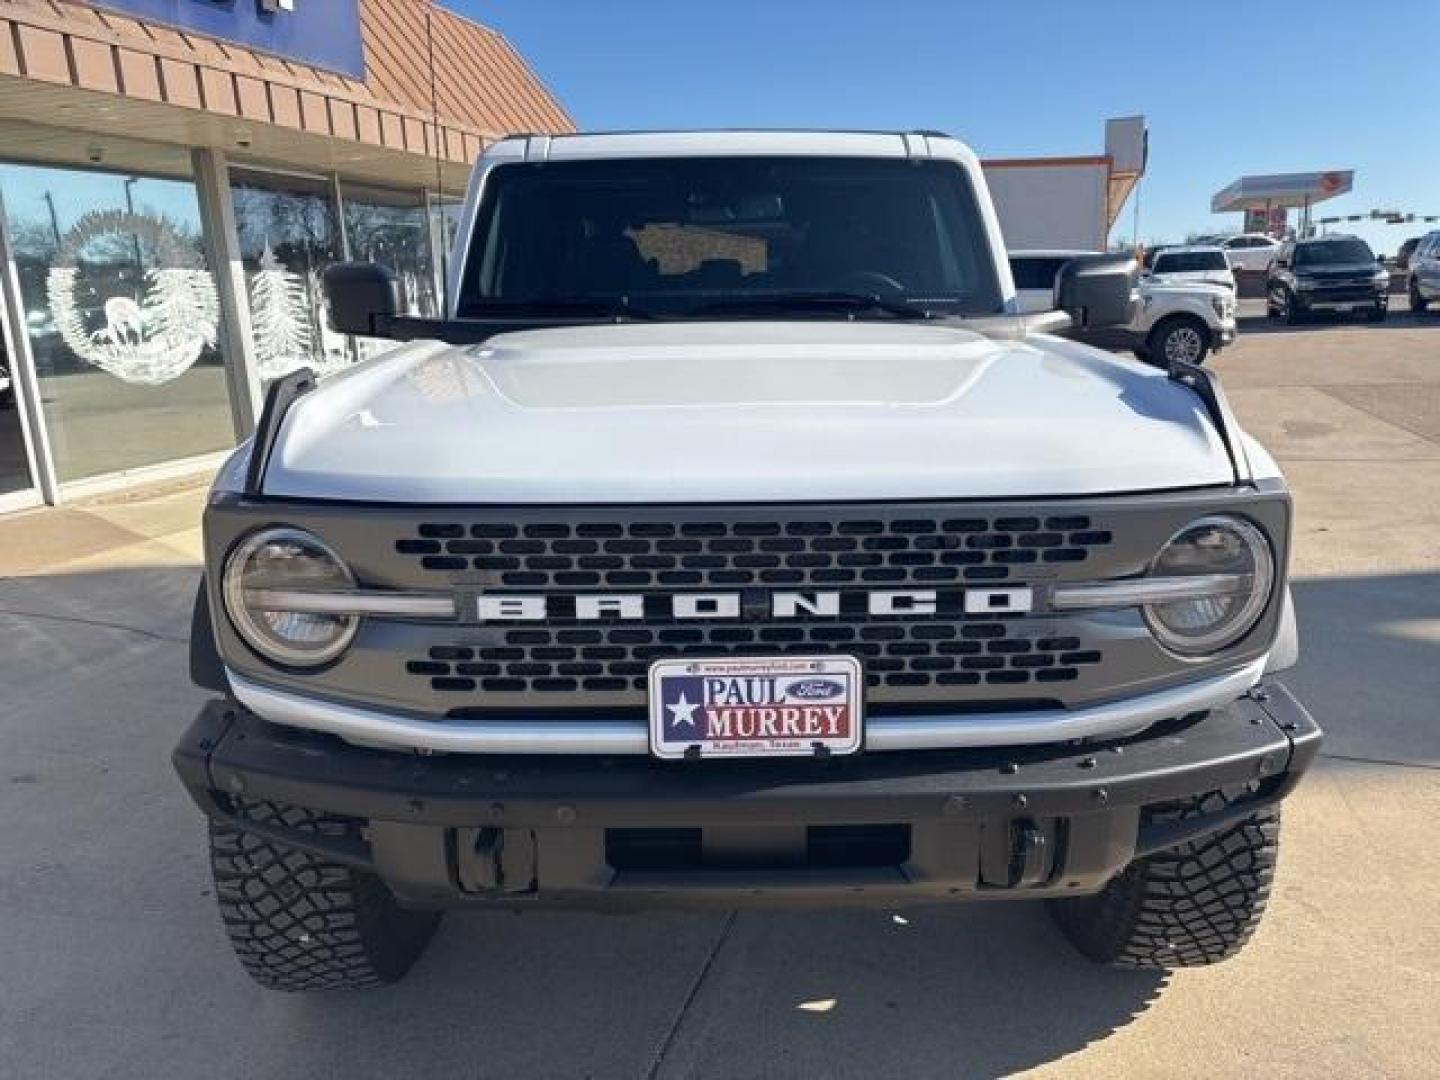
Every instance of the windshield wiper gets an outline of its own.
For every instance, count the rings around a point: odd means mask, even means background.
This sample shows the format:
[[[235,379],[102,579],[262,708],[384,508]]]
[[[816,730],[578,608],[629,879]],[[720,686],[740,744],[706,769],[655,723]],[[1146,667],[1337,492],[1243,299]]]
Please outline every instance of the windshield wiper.
[[[553,317],[563,317],[613,319],[617,321],[651,321],[659,317],[653,312],[634,306],[628,297],[596,298],[569,296],[527,298],[523,300],[480,300],[467,305],[464,318],[476,319],[513,317],[542,319]]]
[[[714,301],[687,310],[688,315],[779,311],[802,312],[834,311],[852,316],[857,313],[870,311],[879,312],[899,318],[928,320],[936,317],[934,311],[903,300],[886,298],[878,294],[838,291],[816,291],[767,294]]]

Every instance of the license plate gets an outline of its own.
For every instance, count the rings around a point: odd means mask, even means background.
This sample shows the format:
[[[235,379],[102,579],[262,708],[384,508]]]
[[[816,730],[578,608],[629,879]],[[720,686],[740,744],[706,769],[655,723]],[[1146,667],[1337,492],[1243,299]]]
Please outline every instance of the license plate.
[[[863,735],[862,701],[863,677],[858,659],[847,656],[803,657],[789,656],[712,659],[686,658],[656,661],[649,670],[649,735],[652,755],[665,759],[803,756],[851,754],[861,747]]]

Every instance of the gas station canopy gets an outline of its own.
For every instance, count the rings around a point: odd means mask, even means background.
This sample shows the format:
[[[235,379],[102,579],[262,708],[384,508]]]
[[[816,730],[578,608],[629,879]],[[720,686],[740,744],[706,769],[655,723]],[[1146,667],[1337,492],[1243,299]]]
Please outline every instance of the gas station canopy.
[[[1242,177],[1215,194],[1211,199],[1212,213],[1306,207],[1352,190],[1353,170],[1331,170],[1321,172],[1248,176]]]

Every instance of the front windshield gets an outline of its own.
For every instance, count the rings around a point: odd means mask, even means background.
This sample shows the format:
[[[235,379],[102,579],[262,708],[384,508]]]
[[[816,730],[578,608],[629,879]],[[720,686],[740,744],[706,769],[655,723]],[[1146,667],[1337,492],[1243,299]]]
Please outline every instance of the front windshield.
[[[1223,252],[1219,250],[1214,251],[1163,253],[1157,257],[1154,267],[1156,273],[1182,273],[1216,271],[1228,270],[1228,262]]]
[[[464,271],[458,309],[460,317],[611,306],[624,311],[678,317],[721,312],[737,315],[798,299],[881,298],[888,306],[868,313],[880,318],[909,304],[929,315],[982,315],[1003,309],[988,240],[964,171],[953,162],[894,159],[791,157],[716,157],[672,159],[619,159],[498,166],[489,177]]]
[[[1295,253],[1295,263],[1296,267],[1305,266],[1333,265],[1374,262],[1375,258],[1371,250],[1365,242],[1356,239],[1314,242],[1297,245]]]

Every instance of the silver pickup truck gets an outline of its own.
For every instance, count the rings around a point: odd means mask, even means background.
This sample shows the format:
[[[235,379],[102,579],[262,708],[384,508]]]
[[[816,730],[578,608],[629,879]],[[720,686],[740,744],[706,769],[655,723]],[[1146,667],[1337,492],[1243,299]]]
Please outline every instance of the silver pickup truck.
[[[1130,321],[1118,326],[1074,327],[1068,332],[1071,337],[1107,349],[1129,349],[1139,358],[1165,368],[1174,363],[1202,364],[1212,354],[1232,344],[1237,336],[1237,300],[1233,277],[1229,285],[1200,280],[1171,280],[1151,274],[1141,278],[1136,287],[1136,301]],[[1054,308],[1054,289],[1061,268],[1073,258],[1090,258],[1094,253],[1060,250],[1011,250],[1008,259],[1021,312],[1040,312]]]

